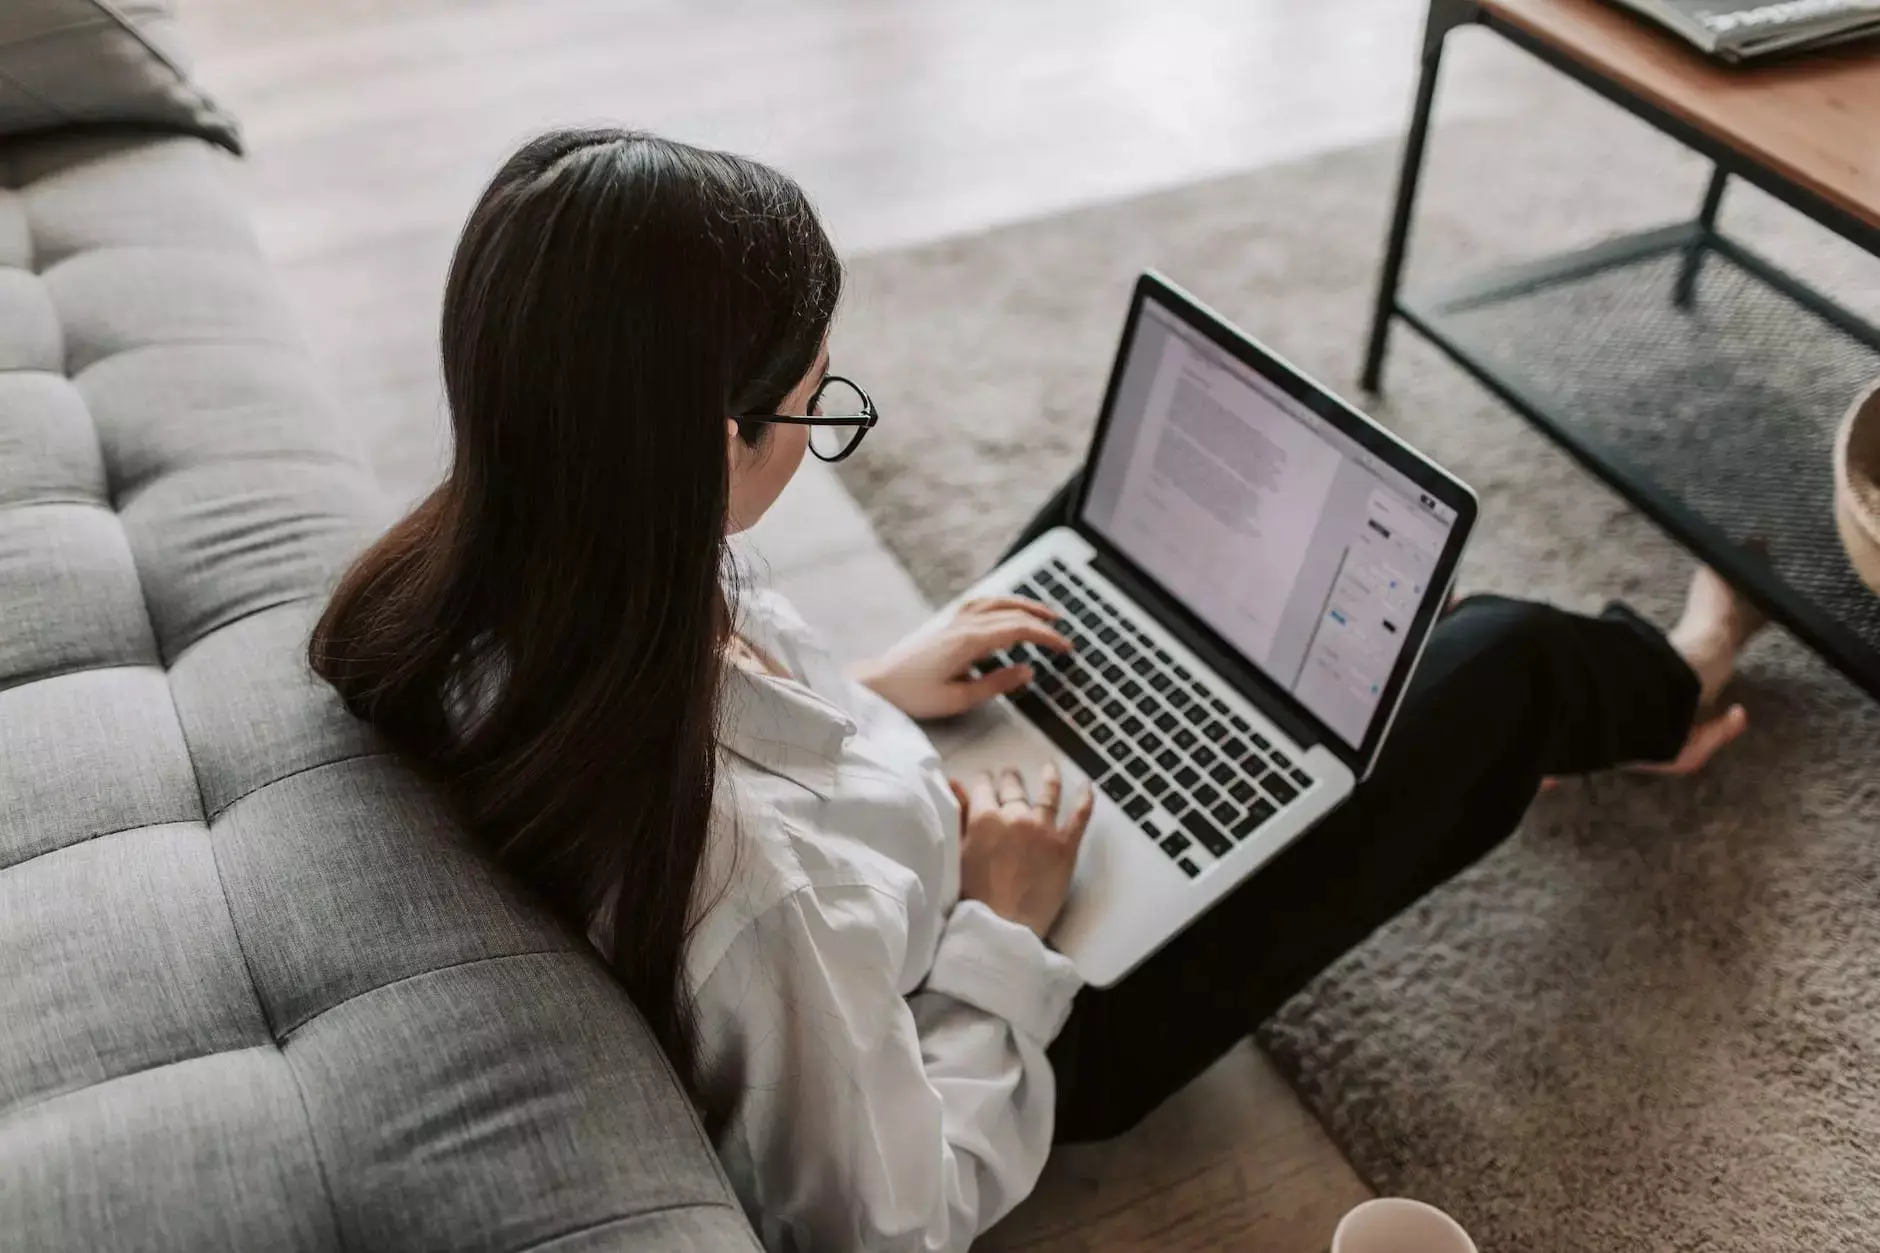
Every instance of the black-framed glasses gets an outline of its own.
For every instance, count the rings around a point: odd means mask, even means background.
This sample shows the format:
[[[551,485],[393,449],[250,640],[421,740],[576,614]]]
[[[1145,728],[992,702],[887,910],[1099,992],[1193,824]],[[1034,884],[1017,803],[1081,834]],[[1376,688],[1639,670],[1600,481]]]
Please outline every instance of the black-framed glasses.
[[[879,419],[879,414],[869,396],[852,380],[833,374],[826,376],[811,398],[807,415],[781,415],[769,414],[743,415],[742,420],[807,426],[811,428],[809,440],[810,451],[823,462],[838,462],[852,454]]]

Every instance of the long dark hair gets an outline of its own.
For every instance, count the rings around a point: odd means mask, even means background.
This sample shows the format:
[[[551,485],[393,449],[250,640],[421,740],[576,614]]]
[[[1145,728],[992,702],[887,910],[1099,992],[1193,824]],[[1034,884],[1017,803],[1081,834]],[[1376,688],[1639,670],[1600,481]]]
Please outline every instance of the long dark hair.
[[[579,929],[610,916],[611,966],[683,1076],[695,1080],[693,1020],[681,969],[714,788],[716,701],[728,615],[722,585],[728,510],[727,416],[774,411],[813,365],[840,294],[840,265],[804,193],[786,177],[754,161],[625,130],[551,132],[526,144],[499,170],[470,215],[451,264],[442,313],[443,371],[456,445],[445,482],[362,556],[343,579],[310,640],[313,668],[424,771],[445,783],[484,846]],[[755,445],[766,428],[751,423],[739,432]]]

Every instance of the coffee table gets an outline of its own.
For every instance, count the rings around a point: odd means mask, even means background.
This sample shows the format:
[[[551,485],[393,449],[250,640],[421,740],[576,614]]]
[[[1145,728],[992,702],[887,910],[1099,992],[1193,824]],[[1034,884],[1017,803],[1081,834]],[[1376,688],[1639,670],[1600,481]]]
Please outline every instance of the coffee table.
[[[1406,144],[1362,383],[1377,392],[1393,320],[1406,322],[1870,693],[1880,698],[1880,599],[1858,582],[1841,549],[1832,518],[1831,442],[1840,415],[1864,386],[1880,380],[1880,330],[1718,229],[1718,210],[1732,178],[1756,185],[1873,257],[1880,257],[1880,52],[1873,44],[1767,66],[1734,69],[1711,62],[1676,38],[1601,0],[1429,0],[1419,85]],[[1426,291],[1403,291],[1400,283],[1444,44],[1450,33],[1472,24],[1492,31],[1711,160],[1714,168],[1695,219]]]

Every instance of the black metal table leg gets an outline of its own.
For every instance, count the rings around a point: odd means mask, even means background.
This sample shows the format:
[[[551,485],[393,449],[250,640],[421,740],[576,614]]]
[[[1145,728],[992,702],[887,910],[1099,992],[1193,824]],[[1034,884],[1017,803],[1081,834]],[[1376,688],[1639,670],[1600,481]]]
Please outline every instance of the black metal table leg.
[[[1390,327],[1395,311],[1414,203],[1421,172],[1443,48],[1448,33],[1458,25],[1474,20],[1476,7],[1472,0],[1429,0],[1418,87],[1398,181],[1397,193],[1361,382],[1364,391],[1377,393]]]
[[[1695,284],[1705,252],[1714,234],[1714,229],[1728,175],[1721,166],[1714,166],[1697,222],[1701,233],[1686,250],[1674,293],[1674,305],[1687,310],[1692,302]]]

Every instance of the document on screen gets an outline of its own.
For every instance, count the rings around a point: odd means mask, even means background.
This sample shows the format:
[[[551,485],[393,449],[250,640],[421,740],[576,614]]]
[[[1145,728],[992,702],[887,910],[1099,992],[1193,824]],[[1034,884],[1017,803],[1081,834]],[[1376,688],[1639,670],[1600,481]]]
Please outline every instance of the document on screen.
[[[1146,405],[1147,427],[1137,440],[1120,495],[1132,504],[1114,519],[1115,541],[1256,662],[1265,662],[1307,556],[1308,549],[1340,463],[1340,453],[1250,381],[1195,351],[1183,338],[1167,338]]]

